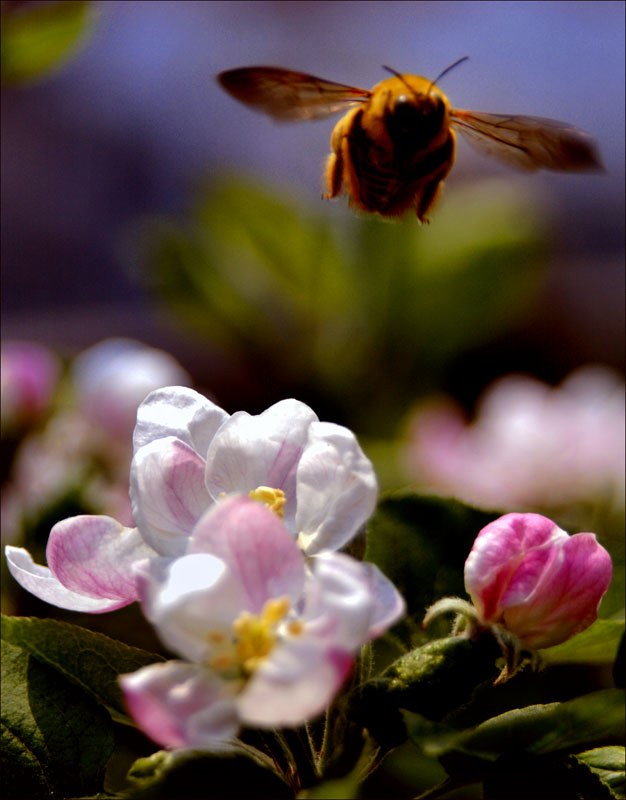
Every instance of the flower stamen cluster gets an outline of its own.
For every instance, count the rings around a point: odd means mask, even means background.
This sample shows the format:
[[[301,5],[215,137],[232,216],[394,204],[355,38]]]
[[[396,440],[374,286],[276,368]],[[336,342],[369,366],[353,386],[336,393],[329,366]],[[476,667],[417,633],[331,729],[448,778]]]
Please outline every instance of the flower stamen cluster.
[[[284,508],[286,501],[286,497],[283,490],[264,486],[260,486],[249,492],[249,497],[254,500],[260,501],[281,518],[284,516]]]

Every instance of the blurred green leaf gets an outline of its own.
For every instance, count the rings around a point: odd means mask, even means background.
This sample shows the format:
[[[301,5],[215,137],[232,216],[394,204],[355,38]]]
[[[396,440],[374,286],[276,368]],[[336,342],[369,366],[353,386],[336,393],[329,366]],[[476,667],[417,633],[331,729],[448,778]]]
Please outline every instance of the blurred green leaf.
[[[40,662],[54,669],[66,679],[89,693],[96,701],[105,705],[115,712],[116,719],[124,720],[125,708],[117,677],[121,674],[134,671],[145,665],[164,659],[160,656],[127,645],[101,634],[70,624],[49,619],[2,616],[1,629],[2,640],[22,649],[36,658]]]
[[[76,52],[77,47],[81,44],[88,29],[91,15],[91,3],[84,0],[61,0],[51,3],[24,3],[14,8],[8,3],[3,5],[0,56],[2,80],[4,84],[22,83],[42,76],[60,65]]]
[[[626,733],[625,727],[624,690],[611,689],[594,692],[562,703],[539,704],[512,710],[487,720],[474,728],[460,732],[454,732],[425,739],[421,727],[416,731],[408,724],[409,733],[427,753],[439,756],[455,751],[487,761],[494,761],[503,755],[524,753],[534,755],[541,755],[558,752],[570,752],[577,747],[623,740]]]
[[[608,746],[586,751],[578,754],[573,757],[579,764],[584,765],[599,782],[608,789],[609,796],[618,800],[623,800],[626,796],[626,777],[625,773],[626,765],[625,750],[624,746]]]
[[[542,660],[547,664],[568,663],[612,663],[615,659],[620,641],[624,631],[624,621],[597,619],[588,629],[559,645],[541,651]]]
[[[8,798],[84,798],[102,789],[106,764],[113,750],[114,740],[111,721],[107,712],[80,689],[18,647],[2,640],[2,796]]]
[[[187,326],[245,366],[252,382],[273,390],[276,397],[297,388],[304,399],[320,396],[335,404],[334,419],[344,419],[362,432],[385,436],[397,428],[399,413],[404,414],[417,396],[436,386],[442,369],[454,357],[514,325],[531,303],[540,277],[541,237],[532,200],[506,183],[457,190],[429,228],[420,227],[413,218],[388,222],[372,216],[355,216],[342,226],[339,217],[308,214],[289,198],[241,179],[224,180],[200,191],[185,222],[156,220],[144,228],[145,281]]]
[[[484,512],[452,499],[409,492],[395,492],[383,497],[368,524],[366,560],[376,563],[397,587],[407,602],[407,613],[419,626],[427,609],[435,600],[448,595],[465,596],[463,576],[464,563],[477,535],[482,528],[498,516],[498,512]],[[436,620],[426,634],[416,634],[420,640],[448,633],[450,620],[443,620],[438,624]]]

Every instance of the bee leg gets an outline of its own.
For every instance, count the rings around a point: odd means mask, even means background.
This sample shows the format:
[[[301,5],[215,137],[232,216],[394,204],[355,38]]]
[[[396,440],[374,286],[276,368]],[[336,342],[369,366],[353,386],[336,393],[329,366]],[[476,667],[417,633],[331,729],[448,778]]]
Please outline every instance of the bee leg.
[[[422,223],[429,223],[429,219],[425,216],[428,211],[434,207],[441,194],[442,184],[441,179],[438,177],[426,185],[423,190],[418,196],[416,206],[416,213],[418,220]]]
[[[341,190],[342,186],[343,164],[341,154],[333,152],[328,157],[326,165],[325,175],[328,192],[322,196],[326,199],[331,199],[337,197]]]

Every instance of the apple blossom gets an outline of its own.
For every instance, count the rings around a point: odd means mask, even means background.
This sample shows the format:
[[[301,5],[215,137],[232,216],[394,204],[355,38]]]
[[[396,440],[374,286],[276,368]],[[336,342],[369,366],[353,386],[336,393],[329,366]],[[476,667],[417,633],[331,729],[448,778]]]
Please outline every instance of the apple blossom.
[[[430,607],[424,621],[425,625],[441,612],[454,611],[458,613],[457,628],[465,621],[465,634],[471,636],[481,629],[489,629],[494,633],[507,657],[514,653],[511,663],[515,668],[521,648],[532,651],[560,644],[588,627],[597,617],[598,607],[611,582],[612,566],[610,555],[597,541],[594,533],[579,533],[571,536],[546,517],[533,513],[509,513],[491,522],[479,532],[465,564],[465,587],[474,605],[458,598],[444,598]],[[508,678],[510,670],[507,666],[503,674]]]
[[[138,567],[143,611],[167,647],[187,659],[187,664],[176,662],[152,665],[120,678],[130,711],[143,730],[164,746],[206,747],[214,750],[241,725],[271,727],[300,725],[323,711],[340,688],[361,645],[380,634],[403,614],[405,604],[395,588],[374,565],[361,563],[344,554],[327,552],[314,559],[311,568],[279,515],[247,497],[232,496],[207,511],[196,526],[183,554],[175,559],[151,559]]]
[[[353,433],[342,426],[320,421],[309,407],[294,399],[282,400],[256,416],[241,411],[229,416],[222,409],[192,390],[178,386],[154,391],[139,408],[134,437],[135,453],[131,468],[131,495],[134,519],[147,542],[163,555],[174,556],[184,552],[187,540],[202,513],[225,495],[236,492],[253,493],[256,498],[268,504],[278,503],[285,523],[307,555],[341,548],[355,535],[373,512],[377,496],[377,483],[371,462],[363,453]]]
[[[56,568],[35,565],[26,550],[7,548],[7,555],[13,576],[28,590],[48,602],[73,610],[98,612],[132,602],[137,594],[126,587],[119,597],[116,590],[95,606],[89,589],[82,598],[65,592],[70,583],[80,596],[84,567],[73,545],[74,539],[88,544],[92,551],[118,568],[124,586],[129,582],[135,549],[125,547],[122,559],[118,540],[143,541],[143,552],[136,558],[163,556],[170,558],[186,553],[188,542],[204,513],[229,494],[242,492],[278,513],[307,556],[342,547],[357,533],[374,510],[378,489],[372,465],[363,453],[353,433],[342,426],[319,421],[309,406],[295,400],[280,401],[256,417],[240,411],[231,416],[194,390],[182,387],[170,387],[153,391],[138,408],[133,440],[135,453],[131,463],[129,487],[135,528],[124,526],[110,518],[85,515],[60,522],[52,531],[47,553],[49,559],[61,551],[69,554],[64,578],[58,586]],[[90,575],[95,575],[99,566],[95,558],[90,559]],[[101,528],[112,534],[98,542]],[[58,545],[65,536],[69,537],[67,549]],[[75,569],[76,580],[67,577]]]

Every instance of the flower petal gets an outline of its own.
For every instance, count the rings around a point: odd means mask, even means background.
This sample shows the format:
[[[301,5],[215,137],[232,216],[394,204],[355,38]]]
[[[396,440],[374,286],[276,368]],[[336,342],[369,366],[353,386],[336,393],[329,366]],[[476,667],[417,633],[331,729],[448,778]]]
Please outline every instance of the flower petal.
[[[372,464],[364,454],[353,433],[346,428],[330,423],[315,422],[310,426],[308,443],[298,466],[297,477],[297,504],[296,527],[299,532],[299,542],[307,555],[313,555],[325,550],[339,549],[353,537],[374,511],[377,497],[377,483]]]
[[[195,529],[189,544],[189,553],[211,553],[224,561],[240,583],[245,597],[245,609],[253,613],[260,613],[266,600],[287,595],[293,603],[299,598],[304,584],[305,570],[302,554],[280,518],[266,507],[248,498],[239,496],[229,498],[219,503],[202,518]]]
[[[229,418],[227,413],[202,395],[189,388],[177,386],[171,386],[151,392],[139,407],[137,413],[137,422],[133,437],[133,447],[134,451],[157,439],[174,436],[192,447],[201,457],[205,457],[209,444],[217,430]]]
[[[215,653],[216,644],[209,634],[216,633],[221,641],[230,640],[232,623],[244,606],[244,596],[239,582],[222,560],[208,553],[197,553],[170,560],[164,558],[148,560],[137,568],[137,576],[143,611],[147,618],[155,625],[160,638],[172,650],[194,662],[208,662]]]
[[[8,567],[12,575],[22,587],[40,599],[57,607],[79,612],[96,613],[105,613],[126,605],[133,600],[125,601],[106,599],[98,599],[67,589],[51,572],[49,568],[35,564],[30,555],[25,549],[11,546],[6,546],[5,551]]]
[[[164,555],[175,556],[184,553],[192,530],[197,521],[212,503],[204,485],[204,462],[193,448],[179,439],[170,436],[151,442],[135,452],[131,467],[130,490],[134,519],[144,537],[155,550]]]
[[[374,598],[374,603],[369,626],[369,638],[373,639],[381,635],[392,625],[404,616],[406,609],[405,601],[394,585],[381,571],[375,564],[364,562],[360,565],[369,581]]]
[[[219,678],[207,672],[201,666],[172,661],[149,665],[133,673],[120,675],[120,681],[128,708],[132,716],[146,734],[161,746],[175,748],[194,747],[217,751],[230,750],[230,742],[235,738],[239,725],[236,707],[228,688]]]
[[[120,599],[124,605],[137,599],[136,583],[133,572],[133,565],[140,560],[157,554],[146,544],[137,530],[125,527],[111,517],[92,515],[80,515],[63,520],[52,527],[47,545],[46,557],[51,571],[67,589],[96,598]]]
[[[325,648],[314,642],[294,640],[287,645],[276,648],[257,670],[236,701],[240,716],[244,724],[261,727],[298,726],[323,712],[343,683],[353,663],[353,656],[340,648]]]
[[[370,637],[370,627],[375,615],[376,600],[368,572],[359,561],[343,553],[327,552],[313,559],[312,573],[308,578],[305,593],[305,602],[302,618],[307,636],[313,636],[325,642],[327,648],[334,647],[352,652],[360,648]]]
[[[612,563],[608,552],[598,543],[593,533],[579,533],[568,538],[559,549],[559,558],[553,561],[550,569],[546,569],[526,601],[516,606],[507,606],[503,612],[504,625],[522,639],[527,646],[535,649],[553,646],[562,642],[585,629],[595,621],[600,601],[607,590],[612,576]]]
[[[215,501],[223,493],[242,492],[247,494],[261,485],[283,490],[286,496],[284,511],[285,522],[291,529],[294,523],[296,502],[296,469],[307,440],[308,427],[317,419],[315,413],[303,403],[289,398],[275,404],[259,415],[253,417],[245,412],[238,412],[223,424],[211,443],[207,455],[206,486]]]
[[[569,539],[567,533],[556,526],[554,522],[542,515],[529,513],[511,513],[498,518],[483,528],[476,539],[465,564],[465,588],[484,621],[496,621],[500,613],[503,595],[511,590],[511,579],[525,559],[529,558],[525,579],[515,583],[517,598],[511,602],[520,602],[532,589],[534,575],[545,566],[545,560],[550,558],[552,544]]]

